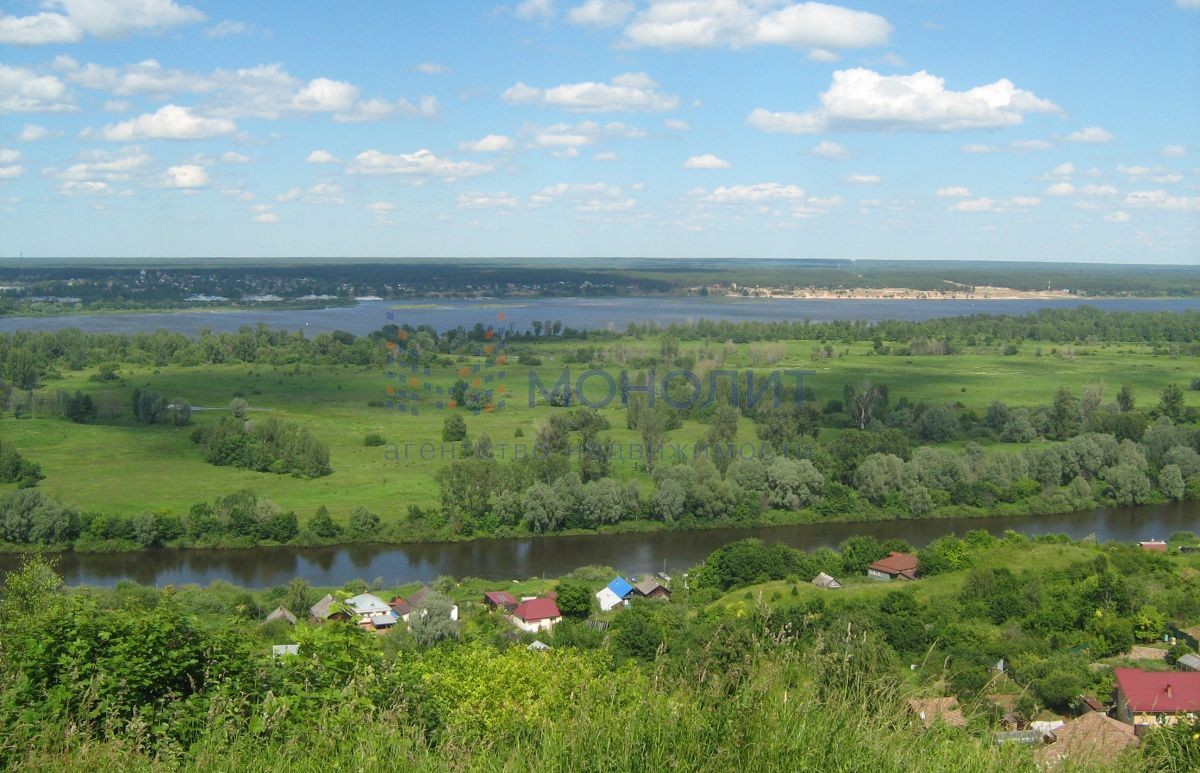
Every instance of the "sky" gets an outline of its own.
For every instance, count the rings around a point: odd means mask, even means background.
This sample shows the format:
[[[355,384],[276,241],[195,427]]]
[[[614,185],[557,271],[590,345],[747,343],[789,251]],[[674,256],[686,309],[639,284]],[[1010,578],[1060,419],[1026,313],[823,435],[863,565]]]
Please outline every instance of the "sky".
[[[840,5],[788,0],[514,0],[510,2],[221,2],[162,0],[0,0],[0,256],[113,257],[666,257],[1024,260],[1200,265],[1200,0],[1140,0],[1136,2],[907,0]]]

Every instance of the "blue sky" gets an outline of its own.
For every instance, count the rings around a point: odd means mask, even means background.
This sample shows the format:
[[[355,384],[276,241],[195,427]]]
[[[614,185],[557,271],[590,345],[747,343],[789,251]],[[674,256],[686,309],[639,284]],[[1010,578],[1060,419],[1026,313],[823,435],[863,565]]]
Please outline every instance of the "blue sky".
[[[837,5],[773,0],[521,0],[494,2],[233,3],[165,0],[9,0],[0,2],[0,254],[7,256],[599,256],[1049,260],[1197,264],[1200,254],[1200,0],[1145,0],[1135,3],[957,2],[942,0]]]

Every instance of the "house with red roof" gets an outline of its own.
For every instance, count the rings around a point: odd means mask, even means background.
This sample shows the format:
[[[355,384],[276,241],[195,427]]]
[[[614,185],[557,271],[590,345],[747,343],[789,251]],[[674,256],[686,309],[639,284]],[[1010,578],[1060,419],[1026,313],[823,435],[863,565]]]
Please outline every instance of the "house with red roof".
[[[553,599],[542,597],[523,600],[513,611],[510,617],[514,625],[523,631],[532,632],[549,631],[562,620],[562,614]]]
[[[866,573],[869,578],[883,581],[900,580],[916,580],[919,565],[917,557],[910,554],[892,551],[889,555],[869,565]]]
[[[489,607],[496,609],[504,609],[510,612],[516,608],[519,602],[509,591],[503,590],[498,591],[488,591],[484,592],[484,603]]]
[[[1116,718],[1132,726],[1141,733],[1148,727],[1200,720],[1200,673],[1174,672],[1154,672],[1131,668],[1116,668],[1114,672],[1116,680],[1114,693]]]

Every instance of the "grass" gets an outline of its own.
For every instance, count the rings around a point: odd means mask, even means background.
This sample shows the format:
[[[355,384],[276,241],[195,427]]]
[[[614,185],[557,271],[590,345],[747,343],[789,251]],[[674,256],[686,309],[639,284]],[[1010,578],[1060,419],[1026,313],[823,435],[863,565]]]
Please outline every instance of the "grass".
[[[307,519],[319,505],[328,506],[336,520],[346,521],[352,509],[362,505],[387,519],[402,517],[408,505],[437,506],[435,474],[446,461],[438,450],[424,459],[420,444],[439,444],[445,412],[427,408],[417,417],[367,403],[387,399],[384,368],[328,365],[305,366],[233,365],[147,367],[122,365],[122,384],[98,384],[87,381],[87,373],[69,372],[45,383],[45,389],[83,390],[120,407],[125,416],[81,426],[56,418],[0,418],[0,436],[42,467],[47,477],[39,486],[44,492],[80,507],[128,515],[159,508],[182,514],[193,504],[246,487]],[[1014,356],[972,352],[940,357],[886,357],[875,355],[867,344],[838,345],[839,358],[814,361],[809,356],[819,341],[794,341],[786,343],[786,355],[771,368],[802,368],[817,371],[805,381],[814,388],[820,403],[841,397],[842,385],[867,378],[890,385],[893,402],[903,396],[914,402],[959,402],[981,414],[992,401],[1000,398],[1011,406],[1048,404],[1060,384],[1078,393],[1085,384],[1106,383],[1106,400],[1126,381],[1135,385],[1141,406],[1150,407],[1167,382],[1185,385],[1195,368],[1189,360],[1152,355],[1148,347],[1118,344],[1075,347],[1073,359],[1035,353],[1036,344],[1028,343]],[[216,421],[236,394],[244,396],[255,410],[251,417],[274,416],[302,423],[330,447],[333,475],[309,480],[208,465],[190,439],[191,428],[133,425],[126,409],[133,387],[143,387],[214,410],[198,410],[192,415],[198,427]],[[507,365],[509,396],[505,409],[465,417],[472,438],[487,431],[500,453],[512,456],[514,442],[531,448],[538,426],[555,408],[526,405],[528,367]],[[562,369],[562,355],[577,345],[556,342],[536,346],[545,364],[535,369],[542,381],[551,386]],[[625,428],[625,417],[618,400],[602,411],[612,423],[611,437],[622,448],[638,443],[638,434]],[[668,435],[667,442],[689,446],[704,437],[707,426],[690,421]],[[657,352],[656,339],[627,339],[602,347],[613,355],[618,347],[632,355]],[[613,462],[618,477],[640,480],[648,492],[646,476],[627,455]],[[734,369],[752,368],[749,347],[741,346],[718,367]],[[447,387],[457,375],[457,366],[435,370],[430,381]],[[739,442],[756,443],[752,422],[740,421]],[[388,446],[364,447],[363,435],[380,432]],[[1200,404],[1200,392],[1186,391],[1188,404]],[[593,400],[602,382],[594,378],[588,383]],[[699,355],[701,344],[687,343],[682,350]],[[586,368],[576,365],[570,367],[575,377]]]

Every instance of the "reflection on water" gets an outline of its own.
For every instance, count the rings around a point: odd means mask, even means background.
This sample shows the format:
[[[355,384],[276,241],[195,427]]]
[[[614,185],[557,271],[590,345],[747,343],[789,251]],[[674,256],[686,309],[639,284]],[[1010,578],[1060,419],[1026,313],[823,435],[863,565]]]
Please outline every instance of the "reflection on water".
[[[1195,502],[1132,508],[1108,508],[1066,515],[996,518],[900,520],[865,523],[834,523],[762,528],[640,533],[397,545],[357,545],[309,548],[280,547],[237,550],[159,550],[114,554],[63,554],[59,568],[69,584],[113,585],[122,578],[153,585],[208,583],[218,579],[249,587],[275,586],[299,576],[316,585],[339,585],[357,577],[370,580],[381,576],[386,583],[428,582],[443,574],[501,580],[561,575],[588,564],[610,565],[630,574],[664,570],[679,571],[694,565],[714,550],[734,540],[753,537],[806,549],[834,547],[849,536],[868,533],[882,540],[898,536],[920,547],[943,535],[981,528],[998,535],[1008,528],[1030,534],[1065,533],[1078,540],[1093,535],[1099,540],[1127,542],[1168,536],[1175,531],[1200,532],[1200,509]],[[0,572],[18,565],[18,555],[0,555]]]

